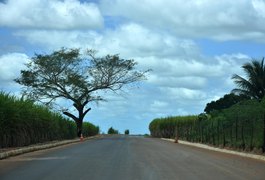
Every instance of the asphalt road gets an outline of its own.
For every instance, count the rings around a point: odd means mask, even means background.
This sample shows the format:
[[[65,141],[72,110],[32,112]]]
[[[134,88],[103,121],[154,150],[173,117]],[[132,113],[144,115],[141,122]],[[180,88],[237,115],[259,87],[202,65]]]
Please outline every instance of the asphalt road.
[[[4,160],[0,160],[0,180],[55,180],[59,179],[64,180],[141,180],[194,180],[208,180],[216,180],[220,179],[225,180],[234,180],[238,179],[243,180],[265,179],[265,162],[237,156],[207,150],[165,141],[158,139],[138,137],[113,136],[96,139],[46,150],[34,152],[10,158]]]

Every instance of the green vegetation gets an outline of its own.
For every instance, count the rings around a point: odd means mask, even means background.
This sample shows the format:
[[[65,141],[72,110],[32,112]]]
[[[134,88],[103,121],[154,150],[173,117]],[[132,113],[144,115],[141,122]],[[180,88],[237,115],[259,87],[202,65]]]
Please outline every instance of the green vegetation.
[[[88,122],[84,122],[83,125],[83,130],[82,135],[85,137],[89,136],[93,136],[99,134],[100,129],[99,128],[99,127],[94,125],[94,124]]]
[[[129,129],[125,130],[124,134],[127,135],[129,135],[129,130],[127,130]]]
[[[205,106],[204,112],[209,113],[216,110],[220,110],[228,108],[235,104],[239,103],[238,102],[250,99],[248,96],[241,94],[243,95],[237,95],[233,93],[232,93],[224,95],[222,98],[221,98],[215,101],[211,101],[210,103],[207,103],[206,108]]]
[[[116,130],[112,127],[111,126],[108,130],[108,134],[119,134],[118,130]]]
[[[47,108],[43,106],[35,105],[31,100],[17,99],[16,97],[0,92],[0,148],[22,146],[54,140],[71,139],[76,137],[76,126],[74,122],[67,119],[62,116],[58,113],[52,112]],[[90,123],[84,122],[84,135],[87,136],[98,134],[99,128],[95,126]]]
[[[255,149],[262,150],[263,154],[265,150],[265,72],[264,58],[261,62],[255,60],[242,66],[248,78],[243,78],[238,75],[233,75],[232,78],[239,87],[236,89],[232,90],[233,94],[228,94],[216,101],[207,104],[205,110],[206,114],[203,113],[197,116],[180,116],[155,119],[149,124],[149,129],[153,137],[176,138],[193,142],[197,142],[214,145],[214,146],[229,147],[237,149],[246,150],[250,151]]]
[[[151,136],[156,137],[171,138],[175,138],[178,132],[178,136],[184,139],[190,139],[187,137],[195,136],[193,131],[196,129],[192,129],[198,118],[198,116],[175,116],[177,117],[173,117],[159,118],[155,119],[150,123],[149,127],[150,133],[151,131]]]
[[[212,112],[210,115],[202,114],[198,116],[182,116],[162,118],[153,120],[150,124],[149,127],[151,134],[154,137],[174,138],[177,136],[179,139],[193,142],[197,142],[214,145],[214,146],[229,147],[237,149],[249,150],[253,150],[255,148],[260,150],[263,146],[263,125],[265,109],[265,99],[260,103],[255,100],[250,100],[241,102],[227,109]]]

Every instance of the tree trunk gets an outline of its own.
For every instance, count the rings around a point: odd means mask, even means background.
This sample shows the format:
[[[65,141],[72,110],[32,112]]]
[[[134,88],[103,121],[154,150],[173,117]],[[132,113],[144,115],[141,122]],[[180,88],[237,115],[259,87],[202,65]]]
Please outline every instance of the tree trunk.
[[[82,129],[83,121],[84,120],[80,119],[76,122],[77,128],[77,136],[80,138],[82,134]]]
[[[85,116],[91,109],[92,108],[89,108],[83,112],[84,106],[80,106],[80,107],[76,105],[74,105],[78,111],[79,113],[79,114],[78,118],[72,114],[68,112],[64,112],[62,113],[73,119],[75,122],[77,126],[77,136],[80,137],[81,137],[82,133],[82,130],[83,120]]]

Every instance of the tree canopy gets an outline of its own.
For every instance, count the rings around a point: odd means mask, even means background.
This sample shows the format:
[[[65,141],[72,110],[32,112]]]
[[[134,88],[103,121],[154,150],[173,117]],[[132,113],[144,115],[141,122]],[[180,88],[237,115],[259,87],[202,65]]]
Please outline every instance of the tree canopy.
[[[244,64],[242,67],[246,74],[246,78],[244,78],[236,74],[232,76],[232,78],[237,86],[239,87],[237,88],[232,90],[232,92],[245,95],[255,99],[261,100],[264,97],[265,93],[265,72],[264,57],[261,61],[253,60],[249,63]]]
[[[108,134],[119,134],[118,130],[116,130],[112,127],[111,126],[108,130]]]
[[[76,115],[68,110],[64,110],[63,113],[67,116],[71,118],[76,122],[78,130],[78,135],[80,138],[82,131],[82,123],[85,115],[92,109],[86,106],[93,101],[100,101],[105,98],[95,93],[102,90],[118,91],[126,85],[139,81],[144,80],[147,71],[142,72],[135,69],[137,64],[134,60],[130,59],[129,60],[120,58],[119,55],[108,55],[101,57],[96,57],[96,52],[93,50],[88,50],[82,54],[80,49],[69,49],[63,48],[50,54],[36,54],[27,65],[27,69],[21,71],[21,76],[14,81],[24,86],[24,95],[34,100],[40,101],[45,103],[50,104],[59,98],[63,98],[72,102],[74,107],[77,111],[77,115]]]
[[[124,133],[125,135],[129,135],[130,131],[129,133],[129,129],[126,129]]]
[[[215,101],[211,101],[210,103],[207,103],[206,108],[205,106],[204,112],[209,113],[212,111],[216,110],[220,110],[228,108],[237,103],[244,100],[249,99],[249,97],[245,95],[237,95],[233,93],[232,93],[224,95],[222,98],[221,98]]]

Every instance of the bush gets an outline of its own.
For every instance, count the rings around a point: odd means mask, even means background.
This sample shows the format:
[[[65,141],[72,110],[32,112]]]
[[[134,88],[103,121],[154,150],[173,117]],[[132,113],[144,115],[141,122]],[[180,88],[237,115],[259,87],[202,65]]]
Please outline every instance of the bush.
[[[124,134],[127,135],[129,135],[129,130],[127,130],[129,129],[125,130]]]
[[[93,136],[99,134],[99,127],[94,125],[91,123],[87,122],[83,122],[83,136]]]
[[[119,134],[118,130],[113,129],[115,128],[110,127],[108,131],[108,134]]]

